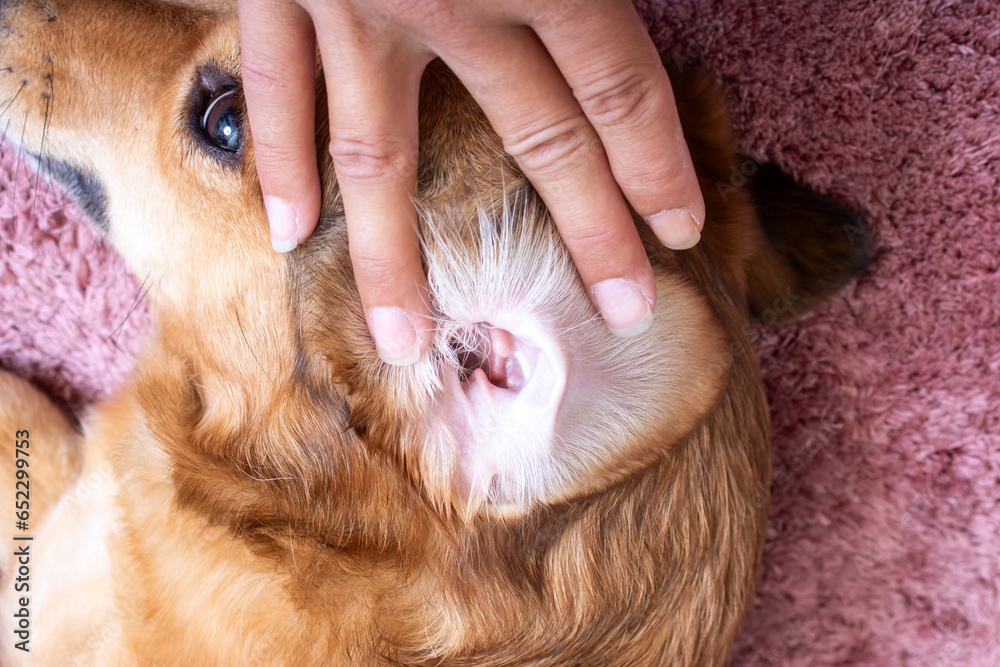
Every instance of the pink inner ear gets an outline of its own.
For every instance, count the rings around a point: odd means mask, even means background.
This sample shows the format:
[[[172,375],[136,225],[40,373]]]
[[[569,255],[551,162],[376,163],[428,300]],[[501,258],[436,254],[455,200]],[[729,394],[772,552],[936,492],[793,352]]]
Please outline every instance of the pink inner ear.
[[[525,365],[533,366],[537,360],[538,350],[532,346],[521,343],[508,331],[498,327],[490,326],[489,330],[488,379],[493,385],[515,391],[523,389],[530,375],[530,371]]]
[[[524,386],[524,374],[517,361],[513,356],[515,347],[514,337],[506,330],[496,327],[489,327],[489,341],[490,347],[488,359],[489,380],[496,386],[516,390]]]
[[[497,503],[519,503],[539,495],[553,463],[551,456],[557,418],[568,382],[569,367],[562,346],[554,335],[537,321],[523,321],[523,316],[503,327],[484,321],[463,324],[449,343],[456,350],[461,367],[447,366],[442,368],[444,390],[440,418],[430,418],[435,427],[446,429],[455,445],[456,469],[455,490],[466,504],[478,505],[487,500]]]

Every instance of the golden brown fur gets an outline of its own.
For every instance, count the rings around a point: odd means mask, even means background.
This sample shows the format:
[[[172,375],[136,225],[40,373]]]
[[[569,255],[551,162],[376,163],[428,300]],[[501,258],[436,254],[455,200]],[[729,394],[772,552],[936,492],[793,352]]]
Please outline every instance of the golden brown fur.
[[[239,75],[238,41],[233,17],[173,5],[77,0],[54,3],[8,3],[0,12],[6,34],[0,41],[0,88],[25,131],[22,148],[70,165],[101,185],[109,238],[149,286],[157,329],[123,392],[89,416],[81,439],[30,388],[0,377],[2,432],[31,429],[34,540],[31,665],[319,665],[323,664],[490,665],[715,665],[724,663],[753,590],[761,552],[769,481],[769,420],[746,323],[750,304],[761,311],[785,287],[809,306],[854,274],[868,251],[861,245],[821,246],[842,224],[819,199],[789,183],[768,202],[794,191],[798,207],[758,219],[748,190],[720,191],[736,158],[722,99],[707,77],[697,72],[674,81],[685,127],[706,198],[707,223],[701,244],[680,254],[664,249],[640,224],[661,294],[653,329],[634,341],[613,339],[598,320],[542,206],[464,90],[441,65],[431,66],[422,85],[419,208],[433,301],[442,318],[440,338],[414,370],[384,367],[369,339],[352,278],[338,192],[329,160],[324,160],[325,208],[318,232],[289,258],[271,252],[249,144],[234,156],[215,154],[192,135],[192,99],[214,78]],[[568,447],[539,454],[543,470],[461,480],[464,450],[442,424],[442,378],[456,363],[448,332],[469,333],[457,323],[477,298],[536,313],[572,355],[574,379],[558,418]],[[4,624],[2,664],[27,664]],[[4,490],[12,487],[10,439],[0,449]],[[13,607],[8,564],[3,585],[3,625]],[[817,268],[810,280],[799,280],[809,268],[784,259],[796,252]]]

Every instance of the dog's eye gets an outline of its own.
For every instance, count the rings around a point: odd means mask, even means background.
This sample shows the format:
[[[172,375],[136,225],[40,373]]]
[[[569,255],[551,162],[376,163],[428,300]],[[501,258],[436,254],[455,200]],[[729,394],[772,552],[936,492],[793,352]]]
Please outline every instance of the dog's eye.
[[[238,152],[240,145],[240,124],[237,110],[235,106],[235,88],[222,93],[211,99],[204,112],[201,119],[201,127],[209,141],[221,149],[232,152]]]

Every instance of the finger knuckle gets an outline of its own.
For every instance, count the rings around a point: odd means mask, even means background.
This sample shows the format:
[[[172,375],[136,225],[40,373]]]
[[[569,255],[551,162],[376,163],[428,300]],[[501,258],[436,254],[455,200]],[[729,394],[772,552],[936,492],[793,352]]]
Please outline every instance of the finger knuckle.
[[[338,178],[342,180],[367,181],[401,180],[410,176],[416,169],[416,151],[403,141],[386,138],[379,139],[348,136],[333,137],[328,146]]]
[[[633,161],[633,168],[629,170],[623,169],[623,175],[620,182],[626,185],[629,198],[636,206],[643,204],[642,215],[651,214],[672,206],[665,206],[665,201],[675,200],[675,206],[684,206],[700,198],[700,185],[682,138],[669,150],[652,154],[648,153]],[[647,213],[645,209],[654,202],[658,208]],[[641,168],[634,167],[641,164]]]
[[[586,114],[596,125],[611,126],[626,124],[642,124],[654,114],[663,100],[657,81],[649,72],[642,69],[631,68],[607,74],[594,83],[578,92],[579,101]]]
[[[279,63],[254,53],[244,52],[242,57],[240,77],[245,88],[250,88],[266,95],[273,95],[282,94],[290,88],[290,82],[287,72],[283,71]]]
[[[270,132],[262,131],[257,135],[252,137],[256,163],[259,170],[273,171],[292,168],[298,165],[303,158],[295,149],[293,144]]]
[[[625,244],[625,239],[621,229],[613,225],[594,223],[563,231],[562,235],[566,244],[574,249],[575,254],[589,256],[607,257],[615,254]]]
[[[355,274],[355,278],[358,283],[365,286],[369,292],[382,292],[387,291],[398,282],[403,273],[401,264],[398,258],[376,254],[368,250],[358,250],[352,249],[350,253]]]
[[[505,150],[516,159],[523,169],[533,175],[545,178],[583,161],[596,159],[601,153],[602,149],[591,127],[577,122],[566,122],[510,138],[505,144]]]
[[[393,0],[390,11],[396,16],[408,23],[439,34],[453,27],[456,20],[456,10],[454,0]]]
[[[537,13],[531,22],[531,25],[550,30],[558,28],[565,23],[573,23],[581,9],[585,9],[592,0],[546,0],[546,2],[528,2],[523,4],[528,11],[533,10]]]

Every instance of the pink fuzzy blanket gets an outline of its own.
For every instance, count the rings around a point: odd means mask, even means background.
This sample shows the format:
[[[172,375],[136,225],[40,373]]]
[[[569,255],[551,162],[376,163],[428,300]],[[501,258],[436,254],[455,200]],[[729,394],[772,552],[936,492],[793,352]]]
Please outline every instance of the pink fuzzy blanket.
[[[873,268],[820,311],[801,322],[759,332],[759,351],[774,420],[775,473],[768,537],[759,591],[734,654],[735,665],[1000,666],[1000,272],[1000,5],[989,1],[849,0],[638,0],[639,9],[658,43],[682,67],[701,61],[724,81],[744,152],[774,162],[812,186],[867,214],[879,249]],[[35,382],[71,412],[109,395],[123,380],[149,323],[139,283],[58,192],[36,179],[5,145],[0,172],[0,366]]]

